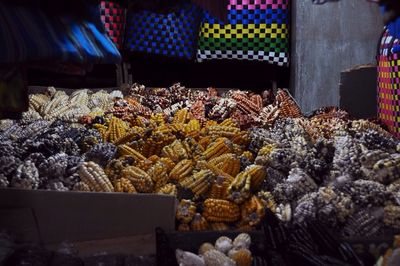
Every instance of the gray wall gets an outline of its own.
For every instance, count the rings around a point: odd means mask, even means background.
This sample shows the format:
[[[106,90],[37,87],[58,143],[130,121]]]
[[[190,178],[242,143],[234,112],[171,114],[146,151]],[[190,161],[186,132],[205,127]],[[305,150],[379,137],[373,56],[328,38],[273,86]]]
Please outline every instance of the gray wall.
[[[376,4],[370,3],[365,0],[341,0],[337,2],[330,2],[323,5],[313,5],[311,0],[292,0],[292,50],[291,89],[304,112],[308,112],[322,106],[339,105],[339,90],[340,72],[356,65],[372,63],[376,63],[375,58],[378,41],[383,28],[382,17]]]

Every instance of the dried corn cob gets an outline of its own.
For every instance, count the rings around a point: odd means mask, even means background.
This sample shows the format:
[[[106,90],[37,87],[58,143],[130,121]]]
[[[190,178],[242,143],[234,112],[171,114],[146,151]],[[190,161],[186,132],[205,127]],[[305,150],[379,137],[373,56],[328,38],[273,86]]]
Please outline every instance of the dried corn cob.
[[[208,127],[208,131],[211,136],[224,137],[231,138],[237,135],[240,131],[240,129],[236,127],[232,127],[226,126],[216,125],[218,126],[212,126]]]
[[[208,221],[215,222],[234,222],[238,220],[240,215],[240,211],[239,206],[234,203],[231,202],[226,200],[216,199],[206,199],[204,202],[204,208],[203,215]]]
[[[114,182],[115,192],[135,193],[137,192],[135,188],[129,180],[125,178],[120,178]]]
[[[154,185],[152,180],[150,176],[144,171],[134,166],[132,166],[125,168],[122,172],[122,176],[130,181],[138,192],[145,193],[151,193],[153,190]]]
[[[163,148],[161,154],[163,157],[167,157],[171,159],[172,161],[176,163],[184,159],[188,159],[189,157],[186,150],[182,144],[181,141],[177,140],[176,139],[173,143]]]
[[[209,163],[218,167],[223,171],[231,175],[231,176],[235,176],[239,173],[240,169],[240,160],[236,154],[231,153],[227,153],[217,157],[212,158],[209,162]]]
[[[162,187],[167,184],[168,180],[168,173],[167,166],[163,164],[165,163],[159,162],[157,162],[151,167],[150,168],[147,172],[153,181],[155,187],[154,187],[156,191]]]
[[[259,198],[255,196],[253,196],[241,206],[241,221],[243,224],[247,224],[251,226],[255,226],[261,223],[262,219],[264,218],[265,212],[264,206]]]
[[[175,185],[170,183],[168,184],[167,184],[162,187],[157,191],[155,191],[159,194],[164,194],[168,195],[177,196],[177,189]]]
[[[203,231],[208,229],[209,227],[208,221],[203,217],[202,217],[200,213],[196,213],[190,225],[191,229],[191,230],[196,231]]]
[[[253,165],[248,166],[245,170],[245,172],[249,174],[251,177],[251,188],[254,190],[259,189],[262,183],[265,179],[267,175],[266,168],[262,166],[253,164]]]
[[[132,157],[137,161],[147,160],[146,159],[146,157],[145,157],[140,153],[134,149],[130,147],[129,146],[124,144],[125,145],[119,145],[118,147],[118,151],[120,156],[127,155],[131,156]]]
[[[86,162],[82,164],[78,171],[78,173],[82,181],[88,185],[91,190],[98,192],[110,192],[114,191],[114,188],[111,182],[108,178],[104,172],[104,171],[100,166],[93,162]]]
[[[190,200],[188,200],[182,199],[177,206],[176,219],[182,223],[190,223],[193,219],[196,213],[196,207],[194,202]]]
[[[235,178],[231,184],[228,189],[228,199],[238,204],[242,203],[247,199],[251,197],[251,180],[252,178],[249,173],[245,172],[240,172]]]
[[[185,159],[181,161],[170,171],[169,178],[172,180],[179,181],[183,179],[191,174],[194,168],[194,163],[193,161],[188,159]]]
[[[228,139],[224,138],[220,138],[222,139],[217,139],[217,141],[209,146],[204,152],[203,154],[206,160],[210,160],[211,159],[219,156],[225,153],[229,153],[232,152],[233,148],[233,146],[231,142]]]
[[[198,197],[207,193],[210,188],[211,184],[214,180],[215,176],[210,170],[202,170],[190,176],[189,176],[182,180],[179,184],[184,188],[190,189],[194,194],[197,198]]]
[[[126,133],[127,126],[124,121],[116,117],[112,117],[108,128],[109,134],[109,141],[113,143],[120,138],[122,138]]]

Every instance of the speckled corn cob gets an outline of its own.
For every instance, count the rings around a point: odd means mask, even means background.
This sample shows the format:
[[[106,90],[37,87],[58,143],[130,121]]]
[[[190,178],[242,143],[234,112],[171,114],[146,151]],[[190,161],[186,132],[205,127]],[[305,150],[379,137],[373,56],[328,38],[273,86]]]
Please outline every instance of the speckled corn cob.
[[[154,187],[156,191],[162,187],[167,184],[168,180],[168,170],[166,165],[163,165],[165,164],[161,162],[157,162],[151,167],[150,168],[147,172],[152,179],[155,186],[156,187]]]
[[[274,199],[272,194],[270,192],[266,191],[260,191],[259,193],[258,191],[257,197],[260,199],[264,206],[273,212],[275,212],[277,207],[277,205]]]
[[[231,202],[226,200],[216,199],[206,199],[204,202],[204,206],[203,217],[205,217],[208,221],[215,222],[234,222],[238,220],[240,215],[240,211],[239,206],[234,203]]]
[[[163,157],[162,159],[161,157],[159,161],[163,163],[164,163],[164,164],[167,168],[168,173],[172,172],[170,171],[177,165],[169,158]]]
[[[251,226],[255,226],[261,223],[262,219],[264,218],[265,212],[264,206],[259,198],[255,196],[253,196],[241,206],[241,222],[247,224]]]
[[[118,148],[118,152],[120,156],[128,155],[132,157],[137,161],[147,160],[146,159],[146,157],[145,157],[140,153],[134,149],[130,147],[129,146],[124,144],[125,145],[119,145]]]
[[[130,181],[138,192],[145,193],[151,193],[153,190],[154,185],[152,180],[150,176],[144,171],[136,167],[132,166],[125,168],[122,172],[122,176]]]
[[[191,174],[194,168],[194,163],[192,160],[188,159],[184,159],[177,164],[176,165],[171,171],[169,175],[169,178],[172,180],[179,181],[183,179]]]
[[[205,151],[203,154],[206,160],[210,160],[211,159],[219,156],[225,153],[229,153],[232,152],[233,148],[233,146],[231,142],[227,139],[223,138],[219,139],[215,142],[216,143],[210,145]]]
[[[207,193],[215,177],[211,171],[209,170],[202,170],[190,176],[189,176],[182,180],[179,184],[183,187],[191,190],[194,194],[197,197],[206,193]]]
[[[129,180],[125,178],[120,178],[114,182],[115,192],[133,193],[135,193],[137,192],[135,188]]]
[[[167,157],[171,159],[172,161],[176,163],[184,159],[188,159],[189,157],[186,150],[182,144],[181,141],[177,140],[176,139],[173,143],[163,148],[161,154],[163,157]]]
[[[169,183],[160,188],[155,192],[158,194],[164,194],[168,195],[177,196],[177,190],[176,185]]]
[[[87,184],[90,188],[92,190],[98,192],[113,192],[114,188],[111,182],[108,178],[104,172],[104,171],[100,166],[93,162],[86,162],[79,168],[78,173],[82,181]]]
[[[400,206],[390,205],[389,205],[384,208],[384,224],[392,227],[398,229],[400,228]]]
[[[190,223],[193,219],[196,213],[196,206],[194,202],[190,200],[188,200],[182,199],[177,206],[176,219],[182,223]]]
[[[240,172],[235,178],[231,184],[228,189],[228,199],[238,204],[242,203],[247,199],[251,197],[251,177],[249,173],[245,172]]]

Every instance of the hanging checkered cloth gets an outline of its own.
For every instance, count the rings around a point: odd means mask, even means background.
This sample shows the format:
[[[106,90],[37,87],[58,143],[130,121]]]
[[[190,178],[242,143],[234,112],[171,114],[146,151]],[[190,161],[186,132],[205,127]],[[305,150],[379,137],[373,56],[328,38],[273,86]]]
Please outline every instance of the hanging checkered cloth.
[[[396,38],[390,34],[388,29],[386,29],[381,40],[378,59],[378,114],[380,119],[387,125],[389,130],[397,137],[400,137],[400,57],[398,53],[394,53],[394,47],[399,47],[400,43],[399,39]]]
[[[288,37],[289,7],[289,0],[230,0],[228,7],[228,24],[224,24],[208,14],[204,18],[201,29],[199,40],[199,46],[197,54],[197,60],[201,61],[209,59],[238,59],[266,61],[270,63],[282,66],[288,65],[288,57],[289,41]]]
[[[118,49],[122,48],[125,20],[125,9],[121,5],[116,2],[110,1],[101,1],[100,7],[101,15],[101,19],[108,35],[117,47]]]
[[[195,57],[198,33],[202,15],[201,10],[193,4],[185,3],[174,11],[163,14],[145,10],[135,13],[128,10],[127,19],[125,49],[131,52],[139,52],[164,56],[192,59]]]

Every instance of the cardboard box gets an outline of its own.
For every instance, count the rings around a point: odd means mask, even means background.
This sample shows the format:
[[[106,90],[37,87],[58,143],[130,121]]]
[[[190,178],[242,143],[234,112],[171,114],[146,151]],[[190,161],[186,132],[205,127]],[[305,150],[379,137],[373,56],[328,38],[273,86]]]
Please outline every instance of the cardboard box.
[[[7,188],[0,190],[0,230],[6,230],[16,235],[17,239],[22,242],[38,243],[46,245],[55,244],[63,242],[80,242],[107,239],[120,238],[138,235],[154,234],[156,227],[161,227],[167,230],[174,230],[175,224],[175,216],[176,198],[168,195],[144,194],[106,193],[82,192],[64,192],[40,190],[24,190]]]

